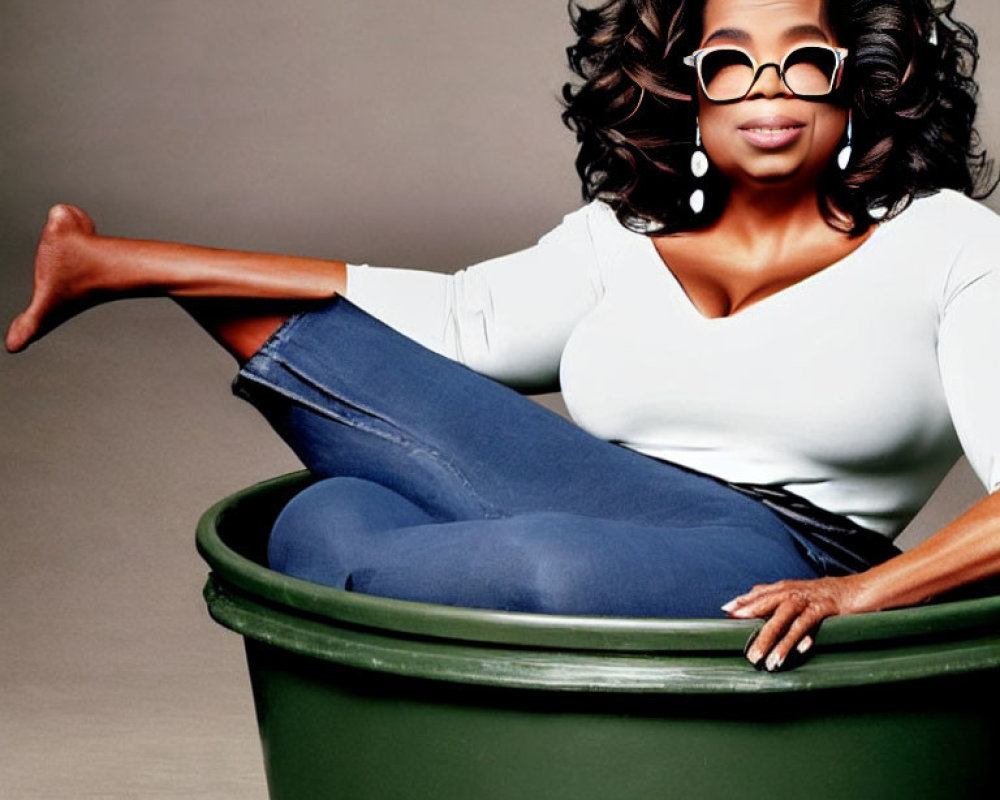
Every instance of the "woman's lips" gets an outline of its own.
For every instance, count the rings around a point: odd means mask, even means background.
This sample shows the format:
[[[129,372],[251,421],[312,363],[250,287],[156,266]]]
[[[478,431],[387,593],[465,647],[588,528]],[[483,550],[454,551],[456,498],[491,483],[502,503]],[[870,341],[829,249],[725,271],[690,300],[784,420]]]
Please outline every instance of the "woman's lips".
[[[767,149],[776,149],[787,146],[798,138],[804,128],[804,124],[788,117],[778,116],[769,116],[750,120],[739,126],[739,132],[747,141],[758,148]]]

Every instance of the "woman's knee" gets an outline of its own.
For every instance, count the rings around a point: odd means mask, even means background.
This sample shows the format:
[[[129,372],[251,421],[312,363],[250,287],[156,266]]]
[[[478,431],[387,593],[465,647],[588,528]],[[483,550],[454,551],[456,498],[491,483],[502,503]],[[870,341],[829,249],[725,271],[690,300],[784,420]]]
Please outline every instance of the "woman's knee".
[[[299,493],[282,509],[273,526],[268,543],[268,562],[271,568],[293,575],[336,585],[342,583],[339,576],[346,575],[352,558],[366,543],[366,538],[376,531],[428,522],[429,516],[410,501],[388,488],[373,482],[350,477],[336,477],[318,481]]]

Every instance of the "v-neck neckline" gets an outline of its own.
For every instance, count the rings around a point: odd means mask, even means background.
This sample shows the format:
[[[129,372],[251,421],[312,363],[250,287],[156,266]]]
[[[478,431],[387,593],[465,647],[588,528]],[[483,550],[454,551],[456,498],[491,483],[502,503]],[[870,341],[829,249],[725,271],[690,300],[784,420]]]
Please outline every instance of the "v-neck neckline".
[[[687,291],[666,260],[660,253],[652,237],[642,234],[636,234],[646,240],[644,244],[651,258],[651,263],[662,273],[666,273],[667,280],[674,288],[683,302],[696,317],[708,324],[725,324],[741,317],[759,306],[767,306],[782,302],[778,298],[789,293],[793,294],[823,280],[822,276],[828,273],[836,274],[844,270],[845,266],[860,257],[862,252],[872,248],[874,242],[883,236],[883,229],[900,217],[894,218],[875,224],[875,229],[854,249],[822,268],[794,282],[783,288],[745,306],[734,313],[715,317],[707,316],[695,305]]]

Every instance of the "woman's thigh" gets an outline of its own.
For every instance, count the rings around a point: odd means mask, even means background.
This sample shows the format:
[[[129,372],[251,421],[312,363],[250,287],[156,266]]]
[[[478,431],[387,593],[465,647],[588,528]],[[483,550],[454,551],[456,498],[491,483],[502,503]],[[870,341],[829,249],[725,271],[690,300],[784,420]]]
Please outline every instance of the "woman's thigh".
[[[762,521],[773,515],[762,505],[705,476],[670,465],[594,437],[572,423],[511,390],[411,341],[340,298],[326,307],[294,317],[241,369],[233,390],[256,405],[311,470],[322,476],[354,476],[386,485],[441,520],[500,518],[523,513],[555,511],[650,524],[692,525],[741,518]]]
[[[719,606],[756,583],[817,576],[779,520],[753,525],[736,521],[695,525],[652,525],[560,512],[525,512],[503,518],[436,522],[404,498],[364,481],[337,478],[319,482],[291,501],[275,524],[271,548],[272,567],[301,578],[379,596],[443,604],[540,613],[691,617],[722,616]]]

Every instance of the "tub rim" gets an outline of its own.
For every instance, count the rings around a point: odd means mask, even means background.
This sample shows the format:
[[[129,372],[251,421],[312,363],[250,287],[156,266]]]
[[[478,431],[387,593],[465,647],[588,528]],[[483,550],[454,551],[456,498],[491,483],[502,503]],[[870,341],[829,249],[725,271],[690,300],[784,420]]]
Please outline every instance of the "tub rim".
[[[330,661],[403,674],[500,685],[528,685],[543,688],[605,688],[630,691],[782,691],[917,679],[944,672],[965,672],[1000,667],[1000,597],[996,596],[830,618],[821,625],[813,660],[796,670],[773,674],[757,671],[741,656],[748,634],[763,624],[758,620],[645,618],[537,614],[429,604],[344,591],[274,572],[233,549],[220,537],[219,528],[225,517],[267,499],[303,489],[315,478],[306,469],[262,481],[222,498],[203,513],[197,525],[196,548],[212,570],[204,591],[211,615],[220,623],[249,637]],[[475,669],[487,655],[508,666],[479,676]],[[978,630],[980,638],[962,637]]]

